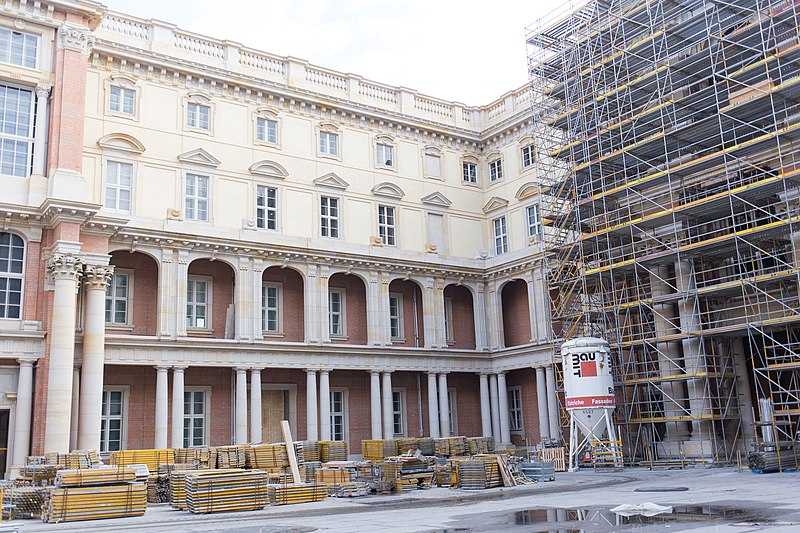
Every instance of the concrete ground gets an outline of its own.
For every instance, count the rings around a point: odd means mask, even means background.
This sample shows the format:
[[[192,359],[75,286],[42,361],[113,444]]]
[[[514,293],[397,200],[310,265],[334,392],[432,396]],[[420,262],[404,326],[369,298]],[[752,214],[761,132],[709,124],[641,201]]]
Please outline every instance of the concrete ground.
[[[696,468],[688,470],[652,472],[641,469],[630,469],[617,473],[580,472],[559,474],[556,481],[511,488],[470,491],[442,488],[393,495],[346,499],[330,498],[322,502],[290,506],[268,507],[262,511],[205,515],[196,515],[171,509],[168,505],[152,505],[144,516],[125,519],[57,524],[43,524],[37,521],[18,521],[1,524],[18,526],[21,532],[133,531],[173,533],[182,532],[257,533],[318,531],[323,532],[369,532],[373,531],[420,532],[583,531],[590,533],[635,529],[650,531],[779,532],[800,531],[800,473],[757,475],[728,468]],[[673,506],[673,513],[660,515],[650,519],[639,517],[624,520],[608,510],[620,504],[639,504],[647,502]],[[664,492],[668,488],[684,488],[689,490]]]

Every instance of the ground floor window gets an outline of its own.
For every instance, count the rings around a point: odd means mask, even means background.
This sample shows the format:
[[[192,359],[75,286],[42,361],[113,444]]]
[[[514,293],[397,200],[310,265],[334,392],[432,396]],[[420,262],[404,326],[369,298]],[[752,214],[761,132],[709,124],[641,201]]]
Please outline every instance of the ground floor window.
[[[455,389],[448,389],[449,425],[450,435],[458,435],[457,412],[457,395]]]
[[[207,446],[207,390],[185,390],[184,395],[184,413],[183,444],[184,448]]]
[[[337,441],[342,441],[347,440],[346,417],[346,411],[347,407],[346,400],[346,391],[342,390],[330,390],[330,413],[331,439]]]
[[[510,431],[520,432],[523,431],[523,422],[522,401],[521,388],[517,386],[508,388],[508,399],[510,422]]]
[[[117,451],[123,449],[123,435],[125,390],[119,389],[114,389],[108,388],[103,390],[101,412],[101,429],[100,452],[106,452]]]
[[[399,390],[394,390],[392,394],[393,430],[394,437],[401,436],[406,436],[406,418],[405,414],[406,408],[406,404],[405,391]]]

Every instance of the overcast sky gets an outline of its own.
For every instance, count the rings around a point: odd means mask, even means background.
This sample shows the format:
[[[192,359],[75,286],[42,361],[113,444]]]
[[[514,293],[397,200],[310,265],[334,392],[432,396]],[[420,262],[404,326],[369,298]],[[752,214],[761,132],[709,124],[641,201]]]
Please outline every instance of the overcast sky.
[[[555,0],[228,0],[104,0],[107,7],[140,17],[164,20],[191,31],[231,40],[272,53],[297,57],[325,67],[357,74],[381,82],[415,89],[423,93],[472,105],[487,104],[505,92],[521,85],[526,81],[526,57],[524,27],[562,3]]]

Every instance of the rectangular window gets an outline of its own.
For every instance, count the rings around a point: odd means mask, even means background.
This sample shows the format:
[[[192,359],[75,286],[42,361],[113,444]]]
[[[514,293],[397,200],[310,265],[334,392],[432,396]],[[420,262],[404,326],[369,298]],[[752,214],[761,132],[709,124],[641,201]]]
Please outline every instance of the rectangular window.
[[[278,211],[277,204],[277,188],[258,185],[257,188],[257,196],[256,217],[257,227],[261,229],[277,230],[277,215]]]
[[[124,405],[125,395],[123,390],[115,389],[104,389],[102,394],[101,415],[101,429],[100,452],[109,452],[121,450],[123,442]]]
[[[339,289],[329,289],[329,319],[330,337],[345,337],[345,328],[344,321],[345,317],[344,306],[344,292]]]
[[[381,143],[376,144],[376,163],[378,166],[389,167],[393,167],[393,146]]]
[[[502,179],[503,176],[502,161],[501,159],[497,159],[489,163],[490,179],[493,182]]]
[[[540,238],[542,237],[543,228],[539,214],[539,207],[537,203],[526,208],[526,214],[529,237]]]
[[[394,390],[392,393],[392,403],[393,425],[393,433],[395,437],[401,436],[405,436],[406,432],[405,419],[405,392],[400,390]]]
[[[329,132],[324,132],[320,132],[320,144],[319,149],[321,154],[336,156],[338,155],[338,134]]]
[[[521,388],[517,386],[508,388],[508,400],[510,423],[510,431],[523,431],[523,424],[522,401]]]
[[[458,435],[457,406],[456,402],[457,398],[456,391],[455,389],[449,389],[448,392],[449,419],[450,435]]]
[[[495,253],[497,256],[508,252],[508,243],[506,219],[504,215],[493,220],[494,233]]]
[[[185,217],[187,220],[208,221],[209,195],[209,176],[187,173],[185,183]]]
[[[471,184],[477,184],[477,164],[470,162],[465,162],[461,165],[463,165],[463,182]]]
[[[444,313],[445,323],[446,341],[449,345],[454,342],[453,320],[453,302],[452,298],[444,298]]]
[[[0,28],[0,61],[29,68],[37,68],[38,37],[36,35],[14,31],[4,28]]]
[[[111,279],[107,286],[105,304],[105,320],[106,324],[117,325],[129,325],[129,309],[130,275],[118,272],[113,274]]]
[[[425,172],[426,176],[437,177],[441,177],[441,157],[437,155],[429,154],[425,154],[424,158],[425,162]]]
[[[258,140],[273,144],[277,144],[278,134],[278,123],[276,120],[260,117],[258,117],[256,121],[256,136]]]
[[[321,225],[321,235],[324,237],[339,238],[339,200],[336,198],[322,196],[320,205]]]
[[[389,299],[390,331],[391,339],[394,341],[402,340],[404,336],[403,319],[403,298],[402,294],[396,293],[391,293]]]
[[[396,235],[395,212],[395,208],[390,206],[380,205],[378,207],[378,223],[379,235],[383,245],[392,246],[396,246]]]
[[[105,207],[111,209],[130,213],[133,164],[108,160],[106,164],[105,195]]]
[[[109,108],[112,112],[121,113],[129,115],[134,115],[135,109],[135,90],[130,88],[113,85],[110,88],[110,95]]]
[[[207,445],[206,439],[207,419],[206,420],[207,406],[206,390],[184,390],[184,411],[183,448],[200,447]]]
[[[523,168],[527,168],[533,165],[534,161],[535,161],[534,146],[533,144],[529,144],[521,149],[522,163]]]
[[[346,430],[346,394],[344,390],[330,390],[330,415],[331,439],[337,441],[343,441],[347,439]]]
[[[5,175],[27,177],[31,169],[33,145],[33,128],[34,100],[32,91],[4,85],[0,85],[0,173]]]
[[[0,234],[0,318],[19,319],[21,315],[23,276],[23,269],[25,246],[23,239],[15,234],[4,232]]]
[[[187,125],[189,128],[193,128],[205,130],[209,130],[210,107],[209,106],[191,102],[187,103]]]
[[[280,286],[275,284],[262,284],[262,330],[266,333],[270,333],[275,334],[280,333]]]
[[[186,324],[188,328],[195,329],[210,329],[210,304],[209,300],[210,290],[210,280],[207,278],[202,278],[194,276],[189,276],[187,283],[187,297]]]

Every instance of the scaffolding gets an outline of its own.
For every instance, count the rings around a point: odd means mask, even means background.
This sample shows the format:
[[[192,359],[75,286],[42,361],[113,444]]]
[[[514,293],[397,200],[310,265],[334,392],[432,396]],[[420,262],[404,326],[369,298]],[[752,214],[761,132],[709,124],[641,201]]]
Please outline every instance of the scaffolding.
[[[779,451],[799,445],[800,413],[800,37],[800,0],[588,0],[540,20],[527,35],[532,98],[533,134],[538,142],[537,166],[541,182],[541,209],[546,231],[554,344],[582,335],[605,337],[612,346],[618,401],[617,414],[628,464],[649,460],[730,463],[741,453],[757,448]]]

